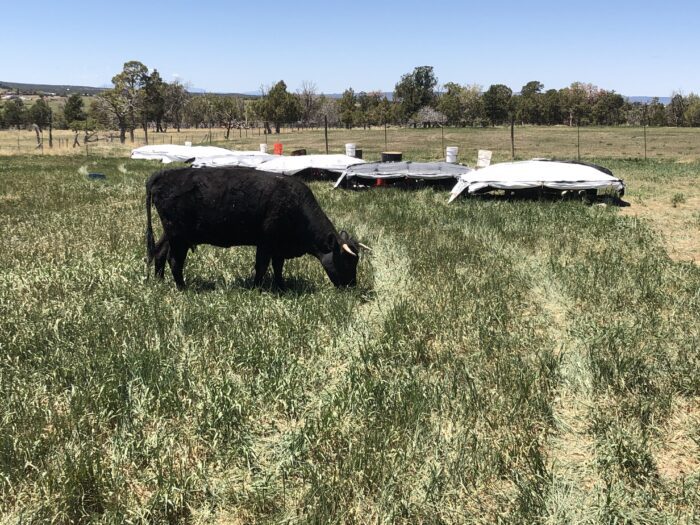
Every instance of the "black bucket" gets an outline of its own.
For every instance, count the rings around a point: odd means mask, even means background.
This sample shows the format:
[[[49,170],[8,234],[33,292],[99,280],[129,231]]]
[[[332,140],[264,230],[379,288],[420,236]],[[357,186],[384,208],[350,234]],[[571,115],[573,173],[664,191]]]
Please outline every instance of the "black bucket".
[[[402,161],[402,152],[382,152],[381,155],[381,162],[398,162]]]

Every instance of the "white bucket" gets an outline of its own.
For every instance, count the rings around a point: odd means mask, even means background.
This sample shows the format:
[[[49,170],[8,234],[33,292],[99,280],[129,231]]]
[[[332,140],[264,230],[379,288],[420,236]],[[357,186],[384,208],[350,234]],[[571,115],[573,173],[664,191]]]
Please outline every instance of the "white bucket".
[[[446,147],[446,162],[449,163],[457,163],[458,149],[458,147]]]
[[[260,144],[259,146],[260,152],[265,153],[267,153],[268,144]]]
[[[191,141],[187,141],[183,144],[187,147],[191,147],[192,146],[192,142]]]
[[[346,155],[351,157],[355,157],[356,153],[356,144],[352,143],[346,143],[345,146]]]

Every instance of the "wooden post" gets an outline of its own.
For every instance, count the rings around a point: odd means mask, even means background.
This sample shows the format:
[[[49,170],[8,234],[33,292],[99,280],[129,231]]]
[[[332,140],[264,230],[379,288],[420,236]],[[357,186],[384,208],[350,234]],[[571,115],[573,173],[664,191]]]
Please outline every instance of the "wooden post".
[[[52,125],[52,111],[53,110],[49,109],[49,146],[52,150],[53,146]]]
[[[444,155],[445,150],[444,141],[444,123],[445,122],[441,123],[441,155]]]
[[[580,121],[577,120],[577,160],[580,161]]]
[[[329,152],[328,137],[328,128],[327,115],[324,115],[324,126],[325,140],[325,144],[326,154],[330,153]]]
[[[387,134],[387,124],[385,120],[384,126],[384,130],[385,146],[384,151],[388,151]]]
[[[514,131],[514,116],[512,116],[511,119],[510,133],[511,137],[511,157],[514,162],[515,159],[515,152]]]

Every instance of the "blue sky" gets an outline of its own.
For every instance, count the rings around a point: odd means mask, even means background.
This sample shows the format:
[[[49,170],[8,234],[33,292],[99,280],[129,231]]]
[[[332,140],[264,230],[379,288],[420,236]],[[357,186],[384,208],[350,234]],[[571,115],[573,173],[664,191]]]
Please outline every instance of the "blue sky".
[[[218,92],[249,92],[283,79],[293,92],[306,80],[315,83],[319,92],[334,93],[352,86],[356,91],[391,90],[402,75],[421,65],[432,65],[440,83],[454,82],[484,86],[502,82],[517,91],[530,80],[542,81],[546,89],[564,87],[577,80],[628,95],[668,96],[675,91],[700,93],[700,2],[684,1],[653,2],[609,1],[431,1],[280,2],[273,0],[264,3],[209,0],[172,1],[66,2],[37,0],[32,2],[4,2],[0,10],[0,81],[100,86],[107,84],[127,60],[139,60],[171,82],[176,77],[192,86]]]

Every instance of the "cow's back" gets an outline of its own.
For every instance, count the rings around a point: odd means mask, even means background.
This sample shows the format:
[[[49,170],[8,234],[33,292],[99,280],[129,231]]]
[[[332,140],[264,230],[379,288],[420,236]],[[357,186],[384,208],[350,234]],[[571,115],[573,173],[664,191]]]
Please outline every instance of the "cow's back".
[[[304,236],[309,226],[306,212],[310,206],[319,208],[312,193],[303,183],[285,176],[262,172],[249,168],[181,168],[159,172],[153,175],[147,183],[167,236],[185,239],[190,244],[210,244],[221,246],[270,244],[276,247],[274,251],[299,252],[304,242],[299,236]]]

